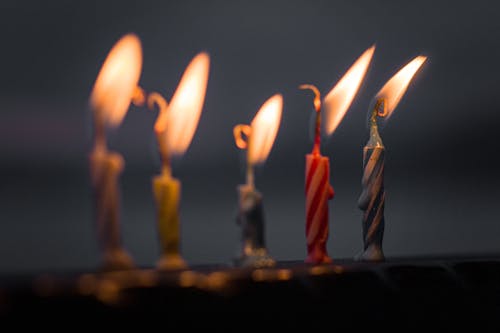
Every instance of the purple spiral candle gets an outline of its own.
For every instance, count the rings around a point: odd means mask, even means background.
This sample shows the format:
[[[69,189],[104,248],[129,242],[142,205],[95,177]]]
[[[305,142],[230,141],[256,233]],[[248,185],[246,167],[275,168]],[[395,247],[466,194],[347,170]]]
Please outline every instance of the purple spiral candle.
[[[383,260],[384,256],[382,248],[383,235],[384,231],[384,210],[385,202],[384,179],[384,169],[385,147],[372,147],[364,146],[363,163],[363,173],[362,182],[363,190],[358,202],[358,206],[364,212],[362,222],[364,250],[362,255],[362,259],[373,260]]]
[[[384,259],[382,247],[385,220],[384,219],[385,198],[384,181],[385,148],[378,132],[377,117],[384,117],[387,115],[386,110],[386,104],[384,99],[378,99],[373,109],[369,120],[370,124],[370,138],[363,151],[363,163],[362,192],[358,202],[358,207],[364,212],[362,222],[364,247],[363,252],[360,256],[361,260],[379,261]]]

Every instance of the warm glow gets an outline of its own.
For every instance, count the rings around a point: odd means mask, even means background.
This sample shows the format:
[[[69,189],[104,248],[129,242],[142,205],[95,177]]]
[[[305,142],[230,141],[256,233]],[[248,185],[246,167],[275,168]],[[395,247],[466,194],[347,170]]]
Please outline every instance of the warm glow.
[[[178,155],[182,154],[186,151],[190,144],[198,124],[204,102],[209,73],[210,59],[208,53],[199,53],[191,62],[186,69],[182,78],[167,110],[163,119],[159,119],[155,125],[155,130],[158,132],[166,131],[165,135],[167,142],[169,154]]]
[[[332,90],[328,94],[324,99],[325,129],[328,135],[332,134],[339,124],[340,123],[352,102],[363,80],[375,50],[375,46],[373,46],[365,51],[351,67]]]
[[[383,87],[376,96],[376,99],[384,99],[385,105],[384,105],[387,119],[391,115],[406,91],[409,83],[417,71],[422,65],[426,61],[427,57],[423,56],[418,56],[415,58],[392,77]]]
[[[120,39],[115,45],[109,53],[101,69],[94,86],[91,97],[90,102],[95,112],[101,113],[100,116],[105,123],[112,126],[118,126],[123,119],[128,109],[138,83],[140,76],[142,64],[142,52],[140,40],[135,34],[128,34]]]
[[[280,124],[283,104],[283,98],[281,94],[276,94],[267,100],[262,106],[254,118],[251,124],[251,131],[248,148],[248,163],[252,165],[264,162],[268,156],[275,140],[278,130]]]

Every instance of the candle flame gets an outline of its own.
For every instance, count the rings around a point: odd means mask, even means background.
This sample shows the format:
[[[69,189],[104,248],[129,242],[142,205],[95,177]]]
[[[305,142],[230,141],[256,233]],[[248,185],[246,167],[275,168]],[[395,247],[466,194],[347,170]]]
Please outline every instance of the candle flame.
[[[410,82],[418,70],[427,59],[425,56],[417,56],[394,75],[383,87],[376,96],[376,100],[383,99],[384,101],[384,116],[388,119],[395,109],[406,91]]]
[[[99,74],[94,85],[90,100],[90,103],[94,110],[94,112],[98,112],[105,123],[115,127],[121,123],[127,111],[136,90],[140,76],[142,65],[142,52],[140,40],[135,34],[128,34],[123,37],[113,46],[100,70]]]
[[[343,118],[350,106],[362,82],[372,58],[375,50],[375,46],[372,46],[363,53],[350,68],[336,85],[327,95],[324,100],[325,106],[325,129],[328,135],[331,135],[335,130]]]
[[[250,126],[246,125],[237,125],[234,129],[234,133],[236,144],[240,149],[248,148],[247,155],[247,164],[254,165],[264,162],[267,158],[274,143],[278,130],[280,124],[283,104],[283,98],[281,94],[276,94],[267,100],[261,107],[254,118]],[[242,138],[242,134],[245,134],[247,141]]]
[[[191,142],[199,121],[204,102],[209,73],[210,61],[209,55],[203,52],[194,57],[186,69],[176,91],[166,112],[162,112],[155,125],[155,131],[160,133],[164,131],[169,153],[176,155],[181,155],[186,151]]]
[[[253,165],[264,162],[267,158],[274,143],[278,130],[280,124],[283,104],[283,98],[281,94],[276,94],[267,100],[262,106],[252,121],[251,126],[252,129],[250,138],[251,142],[248,152],[248,162]]]

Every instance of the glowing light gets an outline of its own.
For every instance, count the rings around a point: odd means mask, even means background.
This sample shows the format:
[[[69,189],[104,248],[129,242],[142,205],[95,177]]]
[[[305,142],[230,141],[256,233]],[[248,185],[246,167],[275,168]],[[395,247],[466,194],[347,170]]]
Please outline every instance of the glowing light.
[[[90,103],[94,110],[105,124],[112,126],[118,126],[122,121],[129,107],[131,101],[135,94],[140,76],[142,65],[142,52],[140,40],[135,34],[128,34],[120,39],[114,46],[109,53],[101,69],[94,85],[90,100]]]
[[[292,271],[288,269],[281,269],[277,271],[276,276],[277,274],[277,279],[280,280],[285,281],[283,280],[288,280],[292,278]]]
[[[192,271],[183,271],[179,276],[179,283],[181,287],[193,287],[196,282],[198,278],[198,276],[196,272]]]
[[[161,113],[155,125],[155,131],[158,133],[165,131],[165,140],[166,138],[169,153],[175,155],[181,155],[186,151],[190,144],[198,124],[204,102],[209,73],[210,59],[208,53],[199,53],[191,62],[186,69],[171,102],[166,111]]]
[[[267,158],[274,143],[281,120],[283,101],[282,95],[276,94],[267,100],[262,106],[254,118],[251,124],[251,129],[250,142],[248,146],[248,163],[253,165],[264,162]]]
[[[392,113],[395,109],[406,91],[410,82],[418,70],[427,59],[425,56],[417,56],[393,76],[383,87],[376,96],[376,100],[384,99],[385,105],[384,104],[387,119]]]
[[[374,45],[362,54],[335,86],[326,96],[324,100],[325,126],[326,133],[330,135],[333,133],[343,118],[350,106],[362,82],[372,58],[376,47]]]

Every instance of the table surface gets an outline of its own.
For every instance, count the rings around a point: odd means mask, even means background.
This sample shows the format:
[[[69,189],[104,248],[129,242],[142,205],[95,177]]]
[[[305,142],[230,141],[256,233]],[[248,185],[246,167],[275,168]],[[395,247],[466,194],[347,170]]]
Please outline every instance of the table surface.
[[[42,314],[48,317],[68,313],[88,316],[105,314],[122,317],[159,314],[166,316],[171,324],[196,325],[196,321],[186,321],[184,315],[219,313],[228,318],[253,322],[250,318],[257,316],[261,322],[280,318],[278,314],[286,314],[286,323],[291,327],[300,324],[325,325],[334,321],[336,326],[365,327],[377,323],[385,326],[402,322],[412,326],[437,321],[448,328],[468,324],[500,328],[500,269],[500,257],[482,257],[463,258],[400,258],[378,263],[339,260],[327,265],[310,265],[299,262],[279,262],[276,267],[256,269],[231,267],[224,265],[196,266],[184,270],[166,271],[144,268],[128,271],[102,272],[82,272],[30,275],[5,275],[0,278],[0,315],[7,316],[30,313]],[[221,327],[220,317],[212,316],[212,323]],[[210,321],[205,319],[202,327],[210,327]]]

